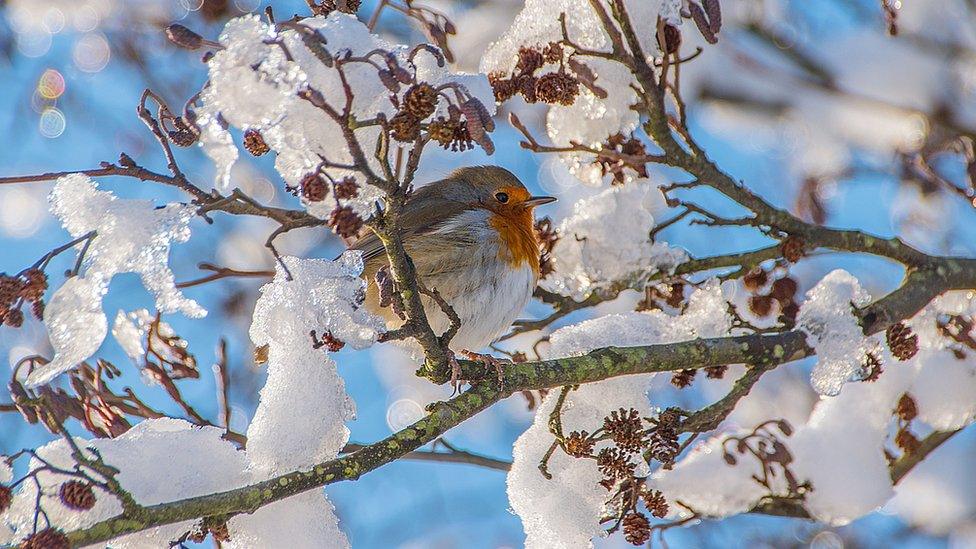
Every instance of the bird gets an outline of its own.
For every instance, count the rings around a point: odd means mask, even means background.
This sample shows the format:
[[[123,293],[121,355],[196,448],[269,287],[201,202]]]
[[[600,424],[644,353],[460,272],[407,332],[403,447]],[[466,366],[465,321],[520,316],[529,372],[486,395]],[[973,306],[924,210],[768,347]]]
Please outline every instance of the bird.
[[[407,198],[399,216],[401,236],[405,251],[413,263],[419,282],[439,295],[456,313],[460,321],[459,329],[449,343],[449,350],[458,353],[473,354],[493,341],[507,330],[532,296],[540,276],[540,253],[534,225],[534,208],[557,200],[549,196],[532,196],[520,180],[508,170],[495,166],[474,166],[457,169],[445,178],[420,187]],[[376,281],[377,271],[389,265],[384,246],[375,234],[370,233],[354,243],[350,249],[361,251],[364,264],[363,276],[367,283],[365,306],[369,311],[382,317],[390,330],[400,327],[404,321],[392,308],[380,306],[380,289]],[[422,299],[428,322],[438,337],[450,328],[451,320],[432,296],[424,295]]]

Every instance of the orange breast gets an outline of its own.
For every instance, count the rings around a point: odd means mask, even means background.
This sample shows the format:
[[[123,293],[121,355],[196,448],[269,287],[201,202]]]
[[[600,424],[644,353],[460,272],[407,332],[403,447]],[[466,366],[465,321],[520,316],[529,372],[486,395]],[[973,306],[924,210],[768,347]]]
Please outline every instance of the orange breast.
[[[499,213],[492,213],[489,221],[490,225],[498,231],[501,241],[499,252],[499,258],[510,263],[514,267],[518,267],[525,263],[532,267],[533,271],[538,275],[539,271],[539,251],[533,224],[533,219],[531,210],[527,208],[521,208],[515,211],[510,210]]]

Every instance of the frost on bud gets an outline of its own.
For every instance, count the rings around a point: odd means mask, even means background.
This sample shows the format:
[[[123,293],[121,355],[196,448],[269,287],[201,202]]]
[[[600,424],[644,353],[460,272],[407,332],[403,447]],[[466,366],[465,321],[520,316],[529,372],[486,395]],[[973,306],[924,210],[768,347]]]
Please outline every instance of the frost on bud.
[[[487,133],[494,130],[495,126],[494,122],[487,110],[481,102],[474,98],[470,98],[460,106],[460,111],[464,114],[467,124],[467,128],[472,140],[480,145],[489,156],[494,153],[494,145]]]
[[[188,147],[194,144],[199,136],[199,131],[189,123],[181,117],[173,119],[175,129],[167,132],[170,141],[174,144],[180,147]]]
[[[199,35],[185,26],[178,24],[171,24],[165,30],[166,36],[172,43],[180,47],[191,51],[199,48],[204,44],[204,39]]]
[[[262,135],[258,130],[253,129],[249,129],[244,132],[244,145],[248,152],[255,156],[260,156],[265,154],[270,151],[270,148],[265,141]]]
[[[71,480],[62,484],[59,490],[59,497],[62,503],[67,507],[73,510],[80,511],[84,511],[92,509],[95,505],[96,501],[96,497],[90,484],[77,480]]]
[[[61,530],[52,528],[46,528],[35,533],[29,536],[22,541],[20,545],[20,549],[70,549],[70,543],[67,537]]]
[[[718,41],[716,34],[717,30],[713,29],[713,24],[709,19],[702,7],[694,2],[690,2],[688,8],[692,18],[700,32],[707,42],[714,44]],[[712,6],[712,9],[716,9],[718,5],[717,1],[708,3]],[[720,17],[716,25],[720,28],[721,22]]]
[[[910,327],[903,322],[899,322],[888,327],[886,331],[886,340],[893,356],[902,361],[910,360],[918,351],[918,336],[914,334]]]
[[[678,52],[682,41],[680,30],[675,26],[666,23],[658,37],[659,46],[664,53],[669,54],[673,54]]]

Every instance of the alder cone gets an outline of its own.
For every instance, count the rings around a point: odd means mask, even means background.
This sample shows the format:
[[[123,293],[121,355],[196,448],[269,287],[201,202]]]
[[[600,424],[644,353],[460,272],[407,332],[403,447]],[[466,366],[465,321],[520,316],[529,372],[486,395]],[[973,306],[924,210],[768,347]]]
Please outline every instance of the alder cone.
[[[634,545],[642,545],[649,540],[651,531],[649,521],[642,513],[635,512],[626,516],[623,521],[623,527],[626,541]]]
[[[39,531],[27,537],[20,545],[20,549],[70,549],[70,543],[66,535],[61,531],[57,529],[48,528]]]
[[[62,484],[59,491],[59,498],[64,505],[69,508],[78,511],[84,511],[92,509],[95,505],[96,501],[96,497],[90,484],[76,480],[72,480]]]
[[[904,361],[911,359],[918,351],[918,336],[914,334],[910,327],[903,322],[899,322],[889,327],[886,331],[886,336],[887,342],[892,354],[899,360]]]

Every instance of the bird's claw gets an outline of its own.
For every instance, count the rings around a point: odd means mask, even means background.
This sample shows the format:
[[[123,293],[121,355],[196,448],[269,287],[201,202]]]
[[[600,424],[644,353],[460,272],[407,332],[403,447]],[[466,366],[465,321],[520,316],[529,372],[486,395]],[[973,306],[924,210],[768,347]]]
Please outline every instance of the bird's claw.
[[[467,358],[493,368],[497,375],[497,379],[500,385],[503,385],[504,381],[504,369],[505,365],[512,364],[512,361],[505,359],[500,359],[489,354],[482,354],[462,349],[461,354]]]
[[[448,362],[451,371],[450,382],[453,389],[452,396],[459,392],[460,384],[460,376],[462,372],[461,367],[454,352],[449,352],[448,357]]]

